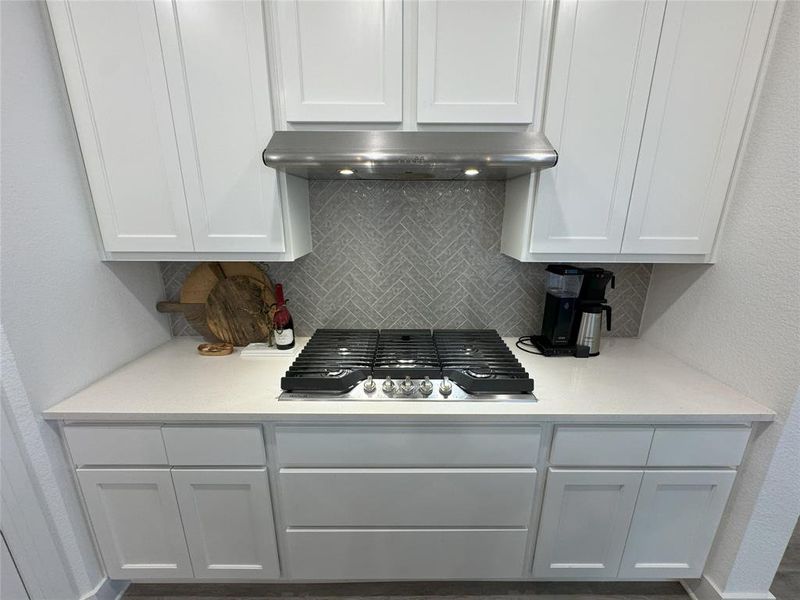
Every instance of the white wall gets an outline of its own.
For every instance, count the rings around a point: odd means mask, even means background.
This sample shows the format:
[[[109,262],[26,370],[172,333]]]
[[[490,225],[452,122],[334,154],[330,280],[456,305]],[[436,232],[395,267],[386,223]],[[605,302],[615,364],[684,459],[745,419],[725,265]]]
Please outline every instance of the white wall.
[[[70,475],[54,429],[40,420],[39,412],[168,339],[168,322],[153,308],[164,292],[156,263],[104,264],[99,259],[90,195],[46,9],[42,2],[0,2],[2,25],[2,147],[0,305],[4,338],[3,380],[4,406],[17,422],[12,422],[49,517],[64,559],[72,569],[77,591],[83,595],[104,576],[93,550]],[[21,386],[11,386],[9,374],[17,375]]]
[[[777,422],[756,436],[737,482],[737,486],[706,570],[707,577],[725,593],[763,593],[769,586],[800,506],[800,475],[789,469],[799,461],[786,448],[800,448],[800,425],[797,418],[789,419],[800,382],[800,321],[797,302],[800,297],[800,163],[800,92],[798,60],[800,56],[800,3],[790,1],[779,7],[768,62],[735,179],[718,249],[718,263],[712,267],[698,266],[656,265],[653,273],[640,336],[752,397],[777,412]],[[771,493],[759,495],[763,484]]]

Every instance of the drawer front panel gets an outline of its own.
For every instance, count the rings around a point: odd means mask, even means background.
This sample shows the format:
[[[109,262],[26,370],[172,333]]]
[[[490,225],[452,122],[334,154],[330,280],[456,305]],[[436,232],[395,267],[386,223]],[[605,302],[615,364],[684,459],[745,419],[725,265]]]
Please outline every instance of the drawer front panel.
[[[226,465],[237,466],[264,465],[266,460],[264,443],[261,426],[257,425],[243,425],[239,426],[165,426],[162,431],[168,457],[171,465],[186,466],[217,466]]]
[[[85,465],[166,465],[168,462],[162,438],[160,425],[134,425],[130,426],[118,425],[68,425],[64,427],[64,432],[74,464],[78,466]]]
[[[309,527],[404,527],[438,526],[443,527],[528,527],[531,516],[536,477],[535,469],[464,469],[458,470],[436,469],[281,469],[280,480],[284,518],[287,525]]]
[[[646,466],[653,435],[653,427],[576,426],[560,426],[556,427],[550,460],[551,464],[559,466]]]
[[[522,576],[527,536],[526,529],[506,530],[483,529],[479,530],[290,530],[286,534],[289,576],[298,579],[325,579],[329,580],[478,579],[517,578]]]
[[[649,466],[728,466],[732,467],[740,464],[750,436],[750,428],[746,426],[735,426],[725,427],[657,427],[655,433],[647,464]]]
[[[539,427],[501,426],[412,426],[367,425],[359,426],[276,426],[277,459],[280,466],[289,467],[465,467],[533,467],[537,461],[541,431]]]

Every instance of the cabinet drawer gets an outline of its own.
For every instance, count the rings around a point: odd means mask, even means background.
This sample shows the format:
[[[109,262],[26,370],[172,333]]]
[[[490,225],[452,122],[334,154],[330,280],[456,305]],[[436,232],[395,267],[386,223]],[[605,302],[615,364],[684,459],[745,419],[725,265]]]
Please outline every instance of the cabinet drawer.
[[[750,428],[746,426],[719,426],[715,427],[658,427],[655,432],[647,464],[649,466],[738,466],[741,462],[750,434]]]
[[[288,467],[326,467],[330,466],[371,467],[389,466],[394,467],[443,467],[456,466],[479,467],[533,467],[537,460],[541,432],[539,427],[501,426],[409,426],[369,425],[365,426],[277,426],[276,431],[278,464]]]
[[[291,469],[280,469],[280,484],[285,523],[290,526],[379,527],[477,527],[527,527],[530,521],[536,478],[535,469]]]
[[[518,578],[522,576],[528,530],[522,529],[441,530],[426,529],[422,530],[290,530],[286,535],[289,576],[296,579],[318,579],[337,580],[470,579]]]
[[[68,425],[64,427],[64,432],[74,464],[79,466],[84,465],[167,465],[168,463],[159,425]]]
[[[190,466],[207,466],[230,465],[237,466],[262,465],[266,462],[263,436],[260,425],[242,425],[240,426],[165,426],[162,430],[168,458],[171,465]]]
[[[550,461],[553,465],[564,466],[642,466],[646,465],[653,434],[653,427],[575,426],[556,426]]]

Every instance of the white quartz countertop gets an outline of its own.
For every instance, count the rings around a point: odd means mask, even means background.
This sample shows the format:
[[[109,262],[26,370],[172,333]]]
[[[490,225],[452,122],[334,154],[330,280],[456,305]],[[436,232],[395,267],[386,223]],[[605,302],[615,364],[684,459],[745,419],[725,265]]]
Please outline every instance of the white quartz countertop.
[[[280,379],[295,357],[243,358],[237,353],[224,357],[204,357],[195,352],[200,339],[183,337],[172,340],[133,361],[44,412],[44,418],[79,421],[172,421],[335,420],[492,421],[732,423],[774,420],[773,412],[724,384],[638,339],[606,338],[599,356],[586,359],[533,356],[515,348],[516,338],[503,338],[535,380],[537,402],[325,401],[278,401]]]

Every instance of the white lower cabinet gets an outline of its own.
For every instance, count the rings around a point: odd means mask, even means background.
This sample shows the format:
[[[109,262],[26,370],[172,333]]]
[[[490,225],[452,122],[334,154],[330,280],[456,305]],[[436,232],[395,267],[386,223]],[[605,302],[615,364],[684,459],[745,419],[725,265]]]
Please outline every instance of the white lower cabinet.
[[[401,529],[397,528],[365,529],[310,529],[290,528],[286,535],[289,575],[293,579],[361,580],[456,579],[516,579],[522,576],[524,569],[524,559],[528,529]]]
[[[172,579],[191,578],[193,574],[169,468],[137,469],[103,469],[81,468],[77,471],[87,510],[108,575],[111,579]]]
[[[666,471],[647,471],[644,476],[619,575],[619,579],[663,579],[700,577],[736,475],[733,470],[670,470]]]
[[[542,446],[543,427],[503,425],[277,425],[274,452],[267,455],[261,425],[117,425],[69,424],[63,428],[99,550],[110,578],[137,581],[224,580],[446,580],[450,579],[635,580],[687,579],[701,576],[736,475],[751,430],[747,426],[595,425],[555,425],[550,450]],[[530,523],[538,517],[537,540],[532,539]],[[541,482],[540,466],[547,466],[547,480]],[[537,488],[545,484],[539,511]],[[136,466],[143,459],[162,466]],[[277,470],[271,487],[269,469]],[[113,456],[114,466],[102,463]]]
[[[274,526],[266,469],[176,469],[171,470],[195,577],[206,579],[275,579],[280,573]]]
[[[284,522],[289,526],[362,527],[527,527],[530,521],[536,478],[536,469],[426,469],[280,469],[280,481]]]
[[[608,579],[616,577],[625,546],[628,529],[634,512],[637,494],[643,474],[641,470],[577,470],[549,469],[534,562],[534,576],[544,578]]]
[[[603,470],[549,469],[534,564],[534,576],[539,578],[580,579],[662,580],[700,577],[736,475],[735,470]]]

